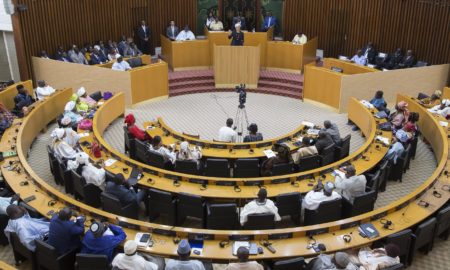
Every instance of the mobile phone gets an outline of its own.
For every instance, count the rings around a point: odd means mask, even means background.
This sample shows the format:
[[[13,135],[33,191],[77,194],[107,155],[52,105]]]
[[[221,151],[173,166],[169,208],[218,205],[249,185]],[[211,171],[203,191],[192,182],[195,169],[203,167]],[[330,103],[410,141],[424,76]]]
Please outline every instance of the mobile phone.
[[[26,204],[27,203],[36,199],[35,195],[32,195],[28,197],[23,200]]]
[[[146,234],[148,233],[144,234],[143,234],[140,239],[141,244],[142,243],[144,243],[148,242],[149,238],[150,240],[150,234]]]

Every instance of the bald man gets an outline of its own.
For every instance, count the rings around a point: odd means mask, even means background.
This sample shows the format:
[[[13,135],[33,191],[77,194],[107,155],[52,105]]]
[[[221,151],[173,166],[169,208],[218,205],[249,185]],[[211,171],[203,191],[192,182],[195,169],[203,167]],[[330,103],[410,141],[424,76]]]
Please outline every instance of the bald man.
[[[241,246],[242,247],[239,247],[236,254],[240,262],[236,263],[231,263],[224,269],[227,270],[264,270],[263,266],[259,264],[255,261],[248,261],[249,257],[249,249],[245,247]]]

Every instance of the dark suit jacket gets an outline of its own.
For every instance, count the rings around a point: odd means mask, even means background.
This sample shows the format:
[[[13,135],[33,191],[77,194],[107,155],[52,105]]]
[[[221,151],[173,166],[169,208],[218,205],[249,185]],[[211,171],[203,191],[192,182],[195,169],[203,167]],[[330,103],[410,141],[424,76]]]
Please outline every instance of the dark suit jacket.
[[[241,30],[246,30],[246,25],[245,18],[243,17],[233,17],[233,21],[231,26],[231,30],[235,30],[235,24],[240,21],[239,20],[240,18],[241,24]]]
[[[229,40],[230,38],[232,39],[231,44],[231,46],[243,46],[244,42],[244,34],[243,32],[237,33],[234,29],[233,32],[228,36]]]
[[[267,15],[264,19],[264,21],[263,30],[267,31],[269,28],[276,25],[277,21],[276,17],[272,16],[271,18],[270,25],[269,24],[269,18]]]
[[[110,181],[106,183],[105,191],[110,194],[118,198],[121,203],[122,207],[132,203],[137,203],[137,195],[134,191],[129,189],[122,185],[117,185]]]
[[[94,53],[91,54],[90,65],[94,65],[99,64],[102,62],[103,62],[100,57],[100,56]]]
[[[405,56],[401,64],[401,66],[406,68],[413,67],[415,65],[416,61],[415,57],[414,56],[410,56],[408,59],[408,56]]]
[[[368,53],[367,59],[368,57],[368,61],[370,64],[374,64],[375,62],[375,58],[377,55],[377,51],[372,47]],[[367,47],[365,47],[362,49],[362,53],[364,56],[366,52],[369,48]]]
[[[179,28],[176,26],[174,26],[174,30],[172,35],[172,30],[170,26],[168,28],[167,26],[166,32],[166,36],[171,39],[174,40],[175,40],[179,32]]]
[[[321,154],[322,150],[332,144],[334,144],[334,142],[331,137],[327,132],[325,136],[325,137],[321,139],[318,139],[315,145],[319,154]]]
[[[137,33],[140,40],[144,41],[145,37],[146,38],[150,39],[151,34],[150,30],[148,26],[145,26],[145,32],[142,26],[141,24],[138,28],[138,29]]]

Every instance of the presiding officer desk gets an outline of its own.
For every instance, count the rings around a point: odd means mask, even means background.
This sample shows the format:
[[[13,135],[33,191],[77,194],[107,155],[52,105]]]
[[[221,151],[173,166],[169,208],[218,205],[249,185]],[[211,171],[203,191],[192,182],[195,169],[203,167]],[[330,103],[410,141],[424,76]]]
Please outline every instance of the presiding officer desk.
[[[175,258],[177,245],[173,241],[175,236],[182,238],[200,238],[204,240],[204,246],[202,255],[192,254],[192,258],[225,262],[236,260],[231,251],[232,242],[239,239],[254,241],[258,244],[262,240],[269,240],[277,253],[272,253],[265,250],[263,255],[250,256],[252,260],[269,260],[300,256],[309,257],[318,255],[311,249],[307,249],[307,245],[310,239],[307,235],[314,235],[315,240],[326,245],[327,251],[331,253],[341,250],[367,245],[376,240],[410,227],[420,222],[432,214],[448,200],[450,196],[448,192],[442,192],[442,198],[433,197],[433,188],[440,190],[444,184],[448,185],[450,181],[442,172],[447,169],[448,145],[447,136],[435,118],[419,105],[408,98],[399,95],[398,99],[410,102],[410,110],[419,112],[421,116],[419,125],[425,138],[430,142],[438,161],[438,166],[432,175],[414,191],[408,195],[386,206],[364,214],[350,218],[318,225],[283,229],[244,231],[210,230],[186,228],[161,225],[119,217],[96,208],[85,205],[58,191],[37,175],[27,162],[27,153],[33,141],[40,131],[62,111],[65,103],[72,93],[69,88],[56,93],[37,105],[25,118],[16,120],[14,125],[4,134],[0,143],[3,147],[9,144],[11,150],[16,136],[18,157],[6,158],[1,165],[1,171],[9,186],[24,199],[30,196],[36,197],[27,203],[43,215],[49,217],[52,210],[56,211],[68,205],[87,217],[86,229],[90,226],[91,219],[103,219],[113,224],[118,224],[124,227],[128,239],[135,239],[135,234],[139,231],[151,233],[155,244],[140,251]],[[379,232],[381,236],[372,240],[359,236],[358,231],[358,224],[372,222]],[[381,218],[389,219],[395,224],[391,230],[385,230],[380,222]],[[426,208],[418,205],[418,199],[427,201],[430,205]],[[218,246],[221,240],[229,240],[231,243],[224,248]],[[344,234],[352,235],[351,243],[346,243],[343,239]],[[8,169],[8,164],[16,165],[12,171]],[[109,120],[104,115],[102,120]]]
[[[128,169],[126,176],[130,174],[133,168],[139,169],[143,176],[138,183],[141,187],[159,189],[174,193],[186,192],[213,199],[248,199],[255,198],[260,186],[264,185],[267,189],[269,197],[274,197],[280,194],[291,192],[297,192],[306,193],[312,189],[312,185],[317,184],[318,176],[325,177],[326,181],[335,181],[331,174],[333,169],[336,169],[349,162],[354,165],[358,175],[374,167],[383,157],[387,151],[387,147],[382,146],[375,138],[377,133],[391,140],[391,132],[376,131],[377,119],[372,115],[376,111],[372,112],[355,99],[349,99],[349,119],[359,127],[367,140],[362,147],[344,159],[316,169],[303,172],[279,176],[251,178],[219,178],[184,174],[156,168],[132,159],[116,150],[101,137],[107,126],[124,113],[123,98],[119,93],[103,104],[98,110],[94,116],[93,134],[82,139],[91,142],[95,138],[103,148],[103,155],[101,159],[104,161],[110,158],[117,160],[114,165],[104,168],[112,173],[123,173],[124,168]],[[90,152],[88,148],[82,147],[86,154]],[[91,153],[91,159],[99,161]],[[239,189],[235,190],[237,185]]]
[[[250,32],[244,31],[244,46],[252,46],[260,48],[260,68],[279,70],[296,73],[301,73],[305,64],[314,62],[318,42],[317,38],[313,38],[303,45],[296,45],[289,41],[273,41],[273,27],[266,32]],[[217,31],[211,31],[205,29],[206,40],[178,41],[172,41],[163,35],[161,35],[161,56],[169,65],[174,71],[198,69],[208,69],[214,66],[214,46],[226,46],[230,45],[231,41],[228,37],[231,32]]]

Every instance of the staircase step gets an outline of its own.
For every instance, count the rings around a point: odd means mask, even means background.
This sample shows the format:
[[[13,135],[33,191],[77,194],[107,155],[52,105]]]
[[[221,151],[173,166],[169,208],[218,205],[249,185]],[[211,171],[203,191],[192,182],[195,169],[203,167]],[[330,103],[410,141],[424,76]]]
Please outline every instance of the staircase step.
[[[258,87],[264,87],[268,88],[271,87],[279,89],[302,89],[303,87],[303,83],[297,83],[299,82],[293,83],[287,83],[272,81],[263,80],[259,80],[258,85]]]

